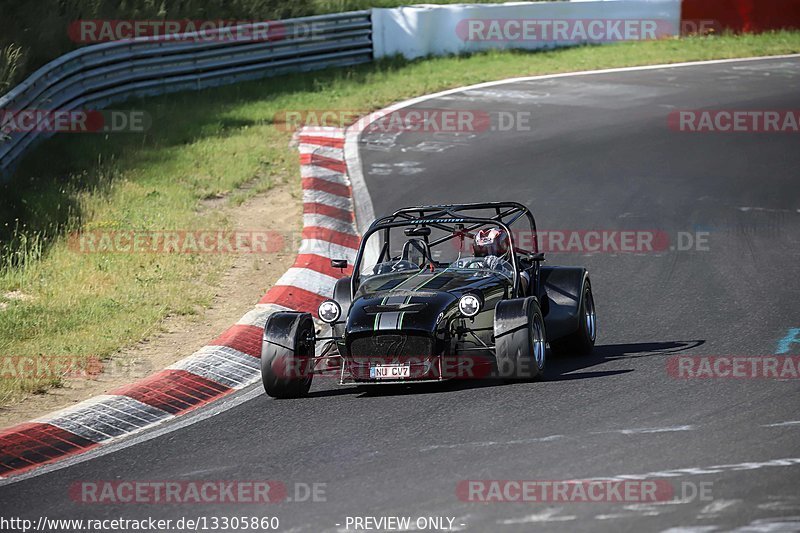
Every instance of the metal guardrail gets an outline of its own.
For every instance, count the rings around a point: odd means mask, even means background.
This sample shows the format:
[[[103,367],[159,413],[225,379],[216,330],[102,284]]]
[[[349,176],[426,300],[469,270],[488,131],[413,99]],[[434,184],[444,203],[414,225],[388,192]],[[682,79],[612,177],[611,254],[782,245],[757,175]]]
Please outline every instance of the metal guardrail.
[[[168,39],[149,37],[93,45],[73,51],[45,65],[0,99],[0,111],[101,109],[111,103],[134,97],[159,95],[182,90],[194,90],[288,73],[358,64],[371,61],[373,56],[372,29],[370,11],[351,12],[275,21],[278,32],[268,39],[247,39],[223,37],[227,29],[190,33]],[[0,176],[9,174],[25,152],[37,142],[54,135],[53,131],[35,131],[43,128],[32,128],[28,131],[7,133],[0,137]],[[237,26],[238,33],[258,35],[253,24]]]

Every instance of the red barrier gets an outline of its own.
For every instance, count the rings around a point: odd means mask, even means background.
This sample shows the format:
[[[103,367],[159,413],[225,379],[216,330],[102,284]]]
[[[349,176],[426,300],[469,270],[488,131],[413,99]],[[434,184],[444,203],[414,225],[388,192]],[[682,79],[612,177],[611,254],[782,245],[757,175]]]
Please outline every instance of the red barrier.
[[[737,32],[758,32],[781,29],[800,29],[800,0],[683,0],[682,7],[682,22],[681,26],[683,34],[698,33],[707,33],[710,29],[716,32],[728,29]]]

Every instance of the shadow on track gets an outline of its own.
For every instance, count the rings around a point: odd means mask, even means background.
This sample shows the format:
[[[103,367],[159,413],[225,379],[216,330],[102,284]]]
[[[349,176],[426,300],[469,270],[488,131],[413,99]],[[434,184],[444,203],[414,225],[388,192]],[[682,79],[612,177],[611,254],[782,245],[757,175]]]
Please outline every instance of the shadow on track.
[[[563,381],[581,379],[599,378],[633,372],[633,369],[628,369],[571,373],[580,370],[586,369],[615,360],[659,356],[678,353],[693,349],[704,344],[705,340],[694,340],[602,345],[596,346],[592,354],[585,357],[572,357],[568,356],[554,357],[550,353],[544,381]],[[411,395],[436,394],[488,387],[513,385],[500,379],[489,378],[472,380],[460,379],[440,382],[403,385],[355,385],[312,392],[307,397],[316,398],[346,395],[356,395],[362,397],[400,396]]]
[[[594,350],[591,355],[583,357],[570,356],[550,357],[545,378],[548,381],[555,381],[596,378],[633,372],[633,369],[629,369],[572,373],[576,371],[593,367],[610,361],[675,354],[696,348],[704,344],[706,340],[694,340],[690,341],[675,341],[617,344],[595,346]]]

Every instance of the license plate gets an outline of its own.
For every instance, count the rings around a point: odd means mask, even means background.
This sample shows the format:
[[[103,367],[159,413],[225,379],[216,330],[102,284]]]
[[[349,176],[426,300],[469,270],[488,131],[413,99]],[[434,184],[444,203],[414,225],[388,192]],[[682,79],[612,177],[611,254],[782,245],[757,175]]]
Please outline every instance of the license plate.
[[[388,365],[376,365],[370,367],[370,379],[401,379],[410,377],[410,365],[394,364]]]

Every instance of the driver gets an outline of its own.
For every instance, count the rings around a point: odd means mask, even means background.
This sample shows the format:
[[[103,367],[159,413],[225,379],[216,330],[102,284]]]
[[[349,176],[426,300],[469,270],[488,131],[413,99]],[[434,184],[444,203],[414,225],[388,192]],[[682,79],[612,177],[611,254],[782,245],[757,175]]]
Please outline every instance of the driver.
[[[509,237],[506,231],[501,228],[490,228],[479,230],[474,239],[473,246],[473,253],[475,257],[484,258],[484,263],[487,268],[498,270],[513,270],[508,265],[505,259],[509,251]]]
[[[474,256],[482,258],[486,267],[490,269],[506,272],[509,276],[513,275],[513,268],[507,259],[509,254],[509,235],[504,229],[497,227],[479,230],[473,241],[473,250]],[[520,277],[523,293],[527,294],[529,283],[528,273],[522,272]]]

